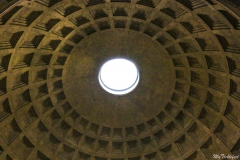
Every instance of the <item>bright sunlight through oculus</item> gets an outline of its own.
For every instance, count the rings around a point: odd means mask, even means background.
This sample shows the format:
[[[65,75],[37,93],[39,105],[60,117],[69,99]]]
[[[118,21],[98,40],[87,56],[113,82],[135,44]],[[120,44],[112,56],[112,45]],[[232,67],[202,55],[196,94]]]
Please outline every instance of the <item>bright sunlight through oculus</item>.
[[[126,59],[125,59],[117,58],[119,59],[114,59],[110,60],[105,63],[104,63],[99,72],[99,82],[103,89],[112,94],[119,95],[123,95],[128,93],[132,91],[137,85],[139,81],[139,75],[138,70],[134,63]]]

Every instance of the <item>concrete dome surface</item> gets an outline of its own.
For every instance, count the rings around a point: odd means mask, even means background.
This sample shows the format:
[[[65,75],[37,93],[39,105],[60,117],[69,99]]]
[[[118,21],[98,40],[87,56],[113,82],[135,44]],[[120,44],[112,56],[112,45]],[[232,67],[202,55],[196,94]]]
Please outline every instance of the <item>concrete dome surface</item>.
[[[203,160],[228,157],[234,159],[240,159],[240,19],[240,3],[236,0],[1,0],[0,5],[0,160]],[[99,70],[104,63],[114,58],[121,59],[128,59],[135,64],[140,76],[137,86],[132,92],[122,95],[110,94],[103,89],[99,82]]]

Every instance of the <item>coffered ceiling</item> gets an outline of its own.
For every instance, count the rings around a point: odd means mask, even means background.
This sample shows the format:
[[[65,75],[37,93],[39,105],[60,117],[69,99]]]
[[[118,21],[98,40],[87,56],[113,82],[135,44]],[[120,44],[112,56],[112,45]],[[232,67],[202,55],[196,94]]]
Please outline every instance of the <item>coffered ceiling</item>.
[[[0,159],[7,160],[136,160],[195,160],[212,159],[214,154],[240,156],[240,33],[239,4],[233,0],[226,1],[208,0],[38,0],[18,1],[0,1],[0,153]],[[116,57],[131,59],[138,66],[140,77],[139,86],[132,92],[123,96],[112,95],[103,90],[98,81],[98,73],[101,66],[106,61]]]

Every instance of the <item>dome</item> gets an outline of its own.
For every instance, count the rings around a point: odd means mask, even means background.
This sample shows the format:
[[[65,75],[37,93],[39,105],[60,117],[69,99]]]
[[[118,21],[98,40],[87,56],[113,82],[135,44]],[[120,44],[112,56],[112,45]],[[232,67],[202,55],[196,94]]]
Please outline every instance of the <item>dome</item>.
[[[240,158],[240,52],[240,3],[236,0],[84,0],[10,0],[2,0],[0,4],[0,133],[0,160],[7,160],[174,160],[198,160],[218,158]],[[120,69],[112,70],[115,66],[105,69],[106,64],[113,60],[128,61]],[[131,79],[129,83],[122,83],[120,87],[114,86],[115,82],[123,82],[126,78]],[[113,75],[114,83],[105,77],[110,71]],[[118,78],[114,73],[124,76]],[[118,61],[111,64],[117,65]]]

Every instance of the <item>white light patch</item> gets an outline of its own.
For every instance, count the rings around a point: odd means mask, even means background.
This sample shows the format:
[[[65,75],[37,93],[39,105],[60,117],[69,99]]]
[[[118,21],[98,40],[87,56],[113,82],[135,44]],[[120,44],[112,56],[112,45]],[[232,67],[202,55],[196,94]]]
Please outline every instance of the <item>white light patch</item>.
[[[104,89],[110,93],[118,95],[121,95],[126,94],[132,91],[137,85],[139,81],[139,74],[137,69],[134,63],[128,60],[118,58],[120,59],[113,59],[106,62],[101,68],[99,74],[99,80],[100,84]]]

